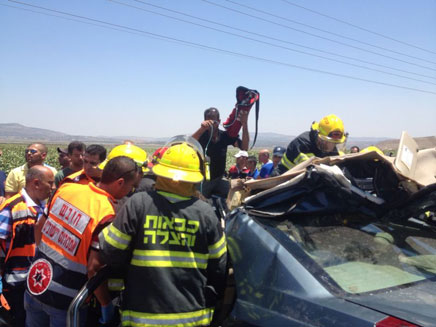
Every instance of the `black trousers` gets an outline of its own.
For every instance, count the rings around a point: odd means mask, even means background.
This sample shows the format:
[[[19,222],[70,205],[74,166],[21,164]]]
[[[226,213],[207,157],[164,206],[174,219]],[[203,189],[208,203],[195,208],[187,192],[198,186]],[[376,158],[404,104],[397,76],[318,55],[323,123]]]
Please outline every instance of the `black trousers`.
[[[3,294],[11,308],[11,315],[13,319],[13,327],[25,327],[25,323],[26,313],[24,307],[24,295],[25,287],[14,288],[13,289],[3,290]]]

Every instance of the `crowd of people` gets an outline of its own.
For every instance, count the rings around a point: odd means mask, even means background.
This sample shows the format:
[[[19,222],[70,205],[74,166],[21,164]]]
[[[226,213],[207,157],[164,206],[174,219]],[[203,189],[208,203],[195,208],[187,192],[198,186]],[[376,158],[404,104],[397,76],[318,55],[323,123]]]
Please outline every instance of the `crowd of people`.
[[[339,154],[347,136],[341,119],[334,115],[329,115],[312,124],[311,129],[291,141],[287,148],[275,146],[271,152],[267,149],[260,150],[257,157],[249,155],[248,111],[238,111],[237,118],[242,130],[242,136],[232,136],[220,128],[220,114],[217,108],[208,108],[198,130],[190,136],[179,136],[170,140],[149,158],[144,150],[129,142],[115,147],[108,154],[101,144],[86,145],[79,141],[73,141],[65,148],[58,148],[60,171],[46,165],[47,147],[40,143],[30,144],[25,151],[25,163],[0,177],[4,182],[4,201],[0,208],[0,233],[1,293],[9,304],[14,326],[66,326],[68,306],[86,281],[104,266],[110,267],[112,274],[107,282],[100,285],[94,293],[100,308],[98,325],[110,325],[119,313],[123,326],[206,326],[211,324],[216,303],[222,297],[225,286],[227,259],[226,241],[221,222],[207,199],[213,196],[226,197],[230,189],[229,179],[261,179],[279,175],[312,156],[321,157]],[[227,146],[233,146],[241,149],[235,155],[235,164],[226,172]],[[91,319],[84,308],[81,313],[81,325],[85,326]],[[115,307],[113,297],[122,292],[120,308]]]

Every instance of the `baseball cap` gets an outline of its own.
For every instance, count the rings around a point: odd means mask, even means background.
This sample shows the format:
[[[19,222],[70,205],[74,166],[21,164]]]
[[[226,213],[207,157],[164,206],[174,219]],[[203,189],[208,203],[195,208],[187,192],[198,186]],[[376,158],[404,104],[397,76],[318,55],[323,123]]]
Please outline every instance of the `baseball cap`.
[[[273,156],[277,156],[282,157],[284,154],[286,150],[285,148],[280,146],[276,146],[275,148],[274,146],[273,152]]]
[[[241,150],[233,156],[236,158],[243,157],[248,157],[248,155],[247,151]]]
[[[57,152],[61,154],[61,153],[64,154],[68,154],[68,150],[67,148],[63,148],[57,147]]]

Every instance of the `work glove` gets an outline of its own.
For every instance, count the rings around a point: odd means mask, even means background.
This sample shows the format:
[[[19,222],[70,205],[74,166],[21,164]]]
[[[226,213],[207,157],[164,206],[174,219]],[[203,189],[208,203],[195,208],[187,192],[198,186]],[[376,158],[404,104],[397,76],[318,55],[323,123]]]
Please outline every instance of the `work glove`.
[[[101,317],[99,320],[99,324],[102,326],[107,326],[111,323],[113,319],[115,314],[115,310],[113,305],[112,302],[110,302],[105,306],[101,306]]]

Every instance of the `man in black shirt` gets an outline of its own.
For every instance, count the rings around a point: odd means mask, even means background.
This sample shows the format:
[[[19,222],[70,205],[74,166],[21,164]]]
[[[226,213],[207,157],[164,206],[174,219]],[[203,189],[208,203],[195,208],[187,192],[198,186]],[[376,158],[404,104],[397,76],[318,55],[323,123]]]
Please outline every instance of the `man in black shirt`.
[[[242,140],[238,137],[230,137],[227,132],[219,129],[220,119],[220,115],[218,109],[214,108],[205,109],[204,116],[204,120],[201,124],[200,128],[192,135],[200,143],[204,150],[206,155],[210,158],[210,180],[203,182],[201,193],[208,198],[214,195],[226,198],[229,190],[229,182],[224,177],[226,165],[227,146],[232,145],[246,151],[249,143],[249,135],[247,123],[248,115],[247,111],[240,111],[238,118],[242,125]]]
[[[68,145],[67,152],[69,159],[69,165],[56,173],[55,178],[55,184],[57,188],[59,185],[63,179],[71,174],[80,170],[83,168],[83,157],[86,149],[86,145],[82,142],[78,141],[73,141]],[[58,148],[58,152],[59,150],[61,148]]]

